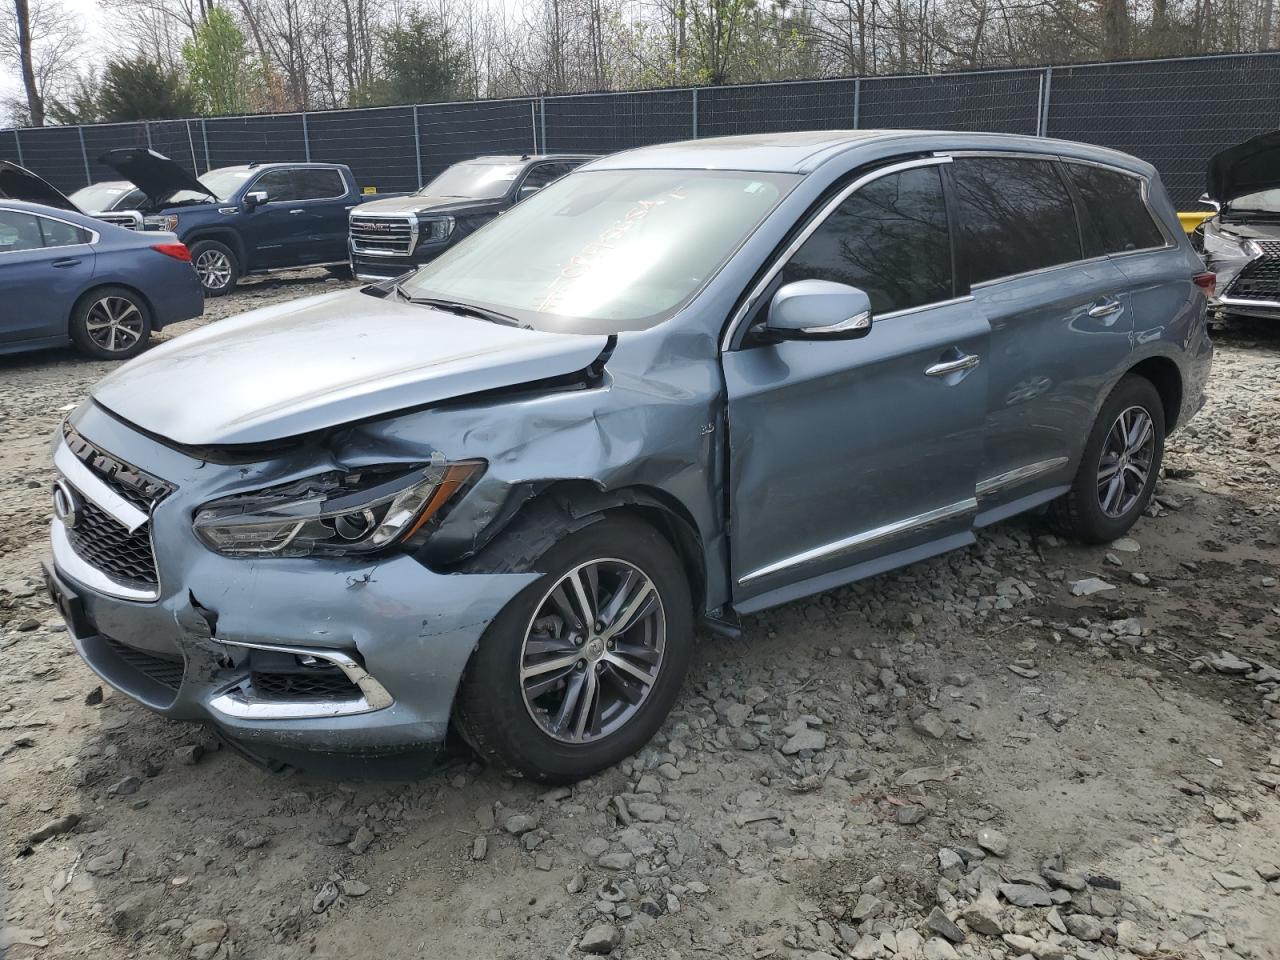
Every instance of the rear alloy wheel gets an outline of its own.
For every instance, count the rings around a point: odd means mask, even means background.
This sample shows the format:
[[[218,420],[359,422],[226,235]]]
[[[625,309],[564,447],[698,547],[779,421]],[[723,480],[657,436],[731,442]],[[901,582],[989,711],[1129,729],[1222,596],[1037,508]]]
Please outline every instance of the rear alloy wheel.
[[[1050,516],[1055,525],[1069,535],[1088,543],[1106,543],[1125,535],[1137,520],[1152,498],[1163,455],[1165,432],[1164,408],[1160,395],[1149,379],[1131,374],[1122,379],[1107,398],[1093,426],[1070,491],[1051,505]]]
[[[151,323],[147,306],[136,293],[122,288],[103,288],[84,297],[74,311],[70,329],[72,340],[81,351],[101,359],[121,360],[134,356],[143,349],[150,335]]]
[[[229,293],[233,290],[239,278],[239,266],[233,251],[225,245],[217,241],[207,240],[194,243],[191,247],[192,264],[207,296],[216,297]]]
[[[466,671],[457,697],[455,719],[462,734],[483,756],[502,769],[543,782],[566,783],[582,779],[631,755],[653,736],[671,709],[691,657],[694,630],[692,602],[683,564],[668,542],[652,527],[630,516],[610,514],[564,537],[535,559],[522,552],[519,536],[493,543],[492,570],[537,570],[544,574],[509,602],[488,627]]]

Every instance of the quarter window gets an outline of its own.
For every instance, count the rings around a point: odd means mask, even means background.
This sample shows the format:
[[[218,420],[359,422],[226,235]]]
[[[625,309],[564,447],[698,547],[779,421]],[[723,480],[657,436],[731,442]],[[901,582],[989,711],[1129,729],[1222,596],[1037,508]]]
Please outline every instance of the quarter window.
[[[974,284],[1079,260],[1082,256],[1079,229],[1071,197],[1052,160],[1022,159],[999,157],[958,157],[951,166],[960,226],[960,237],[969,268],[970,282]]]
[[[44,247],[58,247],[84,243],[88,240],[88,232],[73,225],[39,216],[39,221]]]
[[[1087,241],[1090,256],[1095,256],[1164,246],[1166,242],[1164,235],[1154,220],[1142,194],[1142,182],[1139,178],[1116,171],[1082,164],[1066,163],[1066,169],[1092,221],[1093,230]]]
[[[888,174],[862,187],[845,199],[800,248],[782,270],[782,283],[805,279],[824,279],[860,288],[868,294],[874,313],[886,313],[949,299],[953,296],[952,256],[939,167],[929,165]]]

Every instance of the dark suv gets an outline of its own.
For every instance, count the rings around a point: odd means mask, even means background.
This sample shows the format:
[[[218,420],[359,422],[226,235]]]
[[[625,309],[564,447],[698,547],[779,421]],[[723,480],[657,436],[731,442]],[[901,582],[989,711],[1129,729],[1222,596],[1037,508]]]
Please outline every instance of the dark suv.
[[[377,280],[399,276],[429,261],[502,212],[593,158],[585,155],[526,155],[522,156],[485,156],[452,165],[415,193],[404,197],[380,199],[359,205],[350,215],[350,250],[352,270],[362,279]]]

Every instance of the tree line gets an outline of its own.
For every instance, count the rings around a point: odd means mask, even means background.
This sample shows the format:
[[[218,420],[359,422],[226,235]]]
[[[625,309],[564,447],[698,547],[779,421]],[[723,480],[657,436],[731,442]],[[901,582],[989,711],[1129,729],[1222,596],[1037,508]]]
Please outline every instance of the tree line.
[[[1270,49],[1277,45],[1276,0],[99,0],[116,50],[100,67],[85,67],[85,26],[58,0],[2,0],[12,15],[0,21],[0,62],[22,79],[22,93],[1,106],[17,124],[109,122],[607,90],[892,74]]]

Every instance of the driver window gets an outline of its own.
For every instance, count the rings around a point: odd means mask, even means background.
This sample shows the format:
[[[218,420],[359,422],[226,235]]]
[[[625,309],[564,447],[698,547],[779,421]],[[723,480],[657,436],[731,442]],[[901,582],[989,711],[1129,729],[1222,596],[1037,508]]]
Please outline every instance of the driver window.
[[[947,219],[939,166],[913,168],[886,175],[861,187],[844,201],[804,243],[782,270],[782,284],[804,279],[822,279],[855,286],[868,293],[874,314],[883,314],[953,298],[953,271]]]
[[[526,197],[548,185],[568,173],[570,168],[565,163],[546,163],[535,166],[526,176],[518,192],[521,198]]]
[[[255,182],[249,192],[261,191],[267,193],[267,202],[294,201],[299,198],[295,185],[292,171],[288,169],[277,169],[264,172]]]

